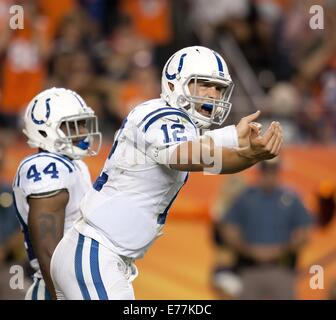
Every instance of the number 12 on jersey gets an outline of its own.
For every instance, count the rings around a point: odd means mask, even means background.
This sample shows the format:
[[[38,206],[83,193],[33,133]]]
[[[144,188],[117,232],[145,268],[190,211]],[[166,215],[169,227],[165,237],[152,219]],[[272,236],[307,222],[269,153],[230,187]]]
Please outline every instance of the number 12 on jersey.
[[[185,126],[181,124],[174,124],[170,126],[170,128],[169,129],[167,124],[163,124],[161,127],[162,132],[163,130],[164,138],[164,143],[169,143],[173,141],[174,142],[187,141],[187,137],[185,135],[181,135],[183,134],[185,130]]]

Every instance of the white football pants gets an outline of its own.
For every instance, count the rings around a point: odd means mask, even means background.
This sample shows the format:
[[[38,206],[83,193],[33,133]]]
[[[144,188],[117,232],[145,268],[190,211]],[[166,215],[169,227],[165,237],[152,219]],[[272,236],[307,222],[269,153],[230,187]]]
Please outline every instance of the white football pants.
[[[25,300],[50,300],[52,299],[47,289],[43,278],[34,277],[34,281],[33,283],[28,290],[25,297]]]
[[[71,228],[65,235],[56,248],[52,257],[51,264],[51,274],[57,294],[57,299],[82,300],[135,300],[132,282],[137,275],[137,270],[132,259],[125,257],[121,257],[99,243],[95,240],[80,234],[75,228]]]

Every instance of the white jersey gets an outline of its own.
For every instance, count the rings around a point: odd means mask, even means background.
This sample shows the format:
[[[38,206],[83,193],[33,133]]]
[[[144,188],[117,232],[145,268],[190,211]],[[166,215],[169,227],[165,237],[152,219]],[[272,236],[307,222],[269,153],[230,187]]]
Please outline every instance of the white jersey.
[[[30,195],[37,195],[63,189],[67,189],[69,194],[69,201],[65,210],[64,233],[73,226],[74,221],[80,217],[79,205],[81,200],[87,191],[92,188],[90,175],[86,164],[80,160],[71,160],[64,156],[58,154],[45,152],[42,152],[26,157],[19,165],[13,184],[14,197],[17,210],[17,215],[21,225],[24,235],[26,248],[32,268],[37,271],[36,276],[41,277],[38,263],[31,244],[28,229],[28,223],[29,205],[26,198]]]
[[[113,250],[117,254],[133,258],[141,257],[159,234],[165,222],[168,211],[179,191],[187,179],[189,173],[171,169],[160,156],[160,151],[167,149],[173,150],[181,142],[195,140],[198,136],[198,131],[190,117],[181,109],[170,107],[163,99],[154,99],[141,104],[134,109],[124,121],[118,133],[102,172],[94,185],[93,189],[85,196],[81,204],[83,219],[75,224],[75,228],[82,234],[92,238]]]

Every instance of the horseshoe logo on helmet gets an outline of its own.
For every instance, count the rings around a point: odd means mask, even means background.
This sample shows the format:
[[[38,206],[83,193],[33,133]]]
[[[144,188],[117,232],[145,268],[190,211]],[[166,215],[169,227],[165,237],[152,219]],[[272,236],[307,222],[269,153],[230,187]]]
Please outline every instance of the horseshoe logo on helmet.
[[[171,59],[167,64],[165,71],[165,76],[166,74],[167,79],[172,80],[173,80],[177,77],[176,76],[178,72],[179,74],[182,69],[184,60],[184,59],[187,54],[185,53],[181,55],[178,68],[177,73],[172,74],[169,74],[167,70],[168,70],[169,65],[174,56]]]
[[[46,99],[46,111],[45,120],[39,120],[35,118],[34,114],[34,110],[38,101],[37,99],[36,99],[32,108],[31,115],[31,117],[34,123],[40,125],[45,123],[48,119],[50,115],[50,107],[49,103],[50,99],[51,98]]]

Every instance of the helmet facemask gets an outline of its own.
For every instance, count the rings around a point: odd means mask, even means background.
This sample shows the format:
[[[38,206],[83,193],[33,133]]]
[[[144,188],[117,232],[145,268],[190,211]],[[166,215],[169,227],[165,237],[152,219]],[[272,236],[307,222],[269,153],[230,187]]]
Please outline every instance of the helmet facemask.
[[[225,121],[230,112],[232,104],[229,102],[231,97],[234,86],[233,82],[229,80],[223,80],[223,78],[215,77],[216,76],[211,77],[199,75],[190,75],[184,82],[182,85],[183,96],[181,95],[178,100],[180,107],[184,109],[193,119],[198,126],[204,128],[208,128],[213,124],[220,125]],[[204,97],[197,95],[197,85],[202,82],[215,85],[220,88],[220,95],[218,99],[208,97]],[[189,84],[194,84],[192,91],[190,93]],[[210,114],[206,115],[204,111],[200,113],[201,108]]]
[[[62,154],[74,159],[79,159],[85,156],[93,156],[97,154],[101,146],[101,134],[98,128],[98,120],[93,111],[77,93],[68,89],[60,88],[50,88],[40,93],[31,100],[27,107],[24,117],[24,123],[23,132],[28,138],[27,142],[31,148],[38,148],[45,151]]]
[[[96,116],[89,113],[85,113],[81,115],[69,116],[61,118],[56,129],[58,137],[56,138],[54,147],[57,152],[68,156],[73,159],[79,159],[85,156],[94,156],[98,154],[101,146],[101,134],[98,129],[98,120]]]
[[[162,71],[161,88],[162,86],[161,98],[166,101],[169,106],[181,108],[191,117],[197,127],[202,128],[208,128],[213,124],[221,126],[229,114],[231,107],[230,100],[234,86],[229,73],[225,60],[216,52],[208,48],[200,46],[191,46],[179,50],[168,59]],[[204,83],[209,83],[210,86],[216,86],[216,94],[203,92]],[[203,85],[199,85],[202,81]]]

